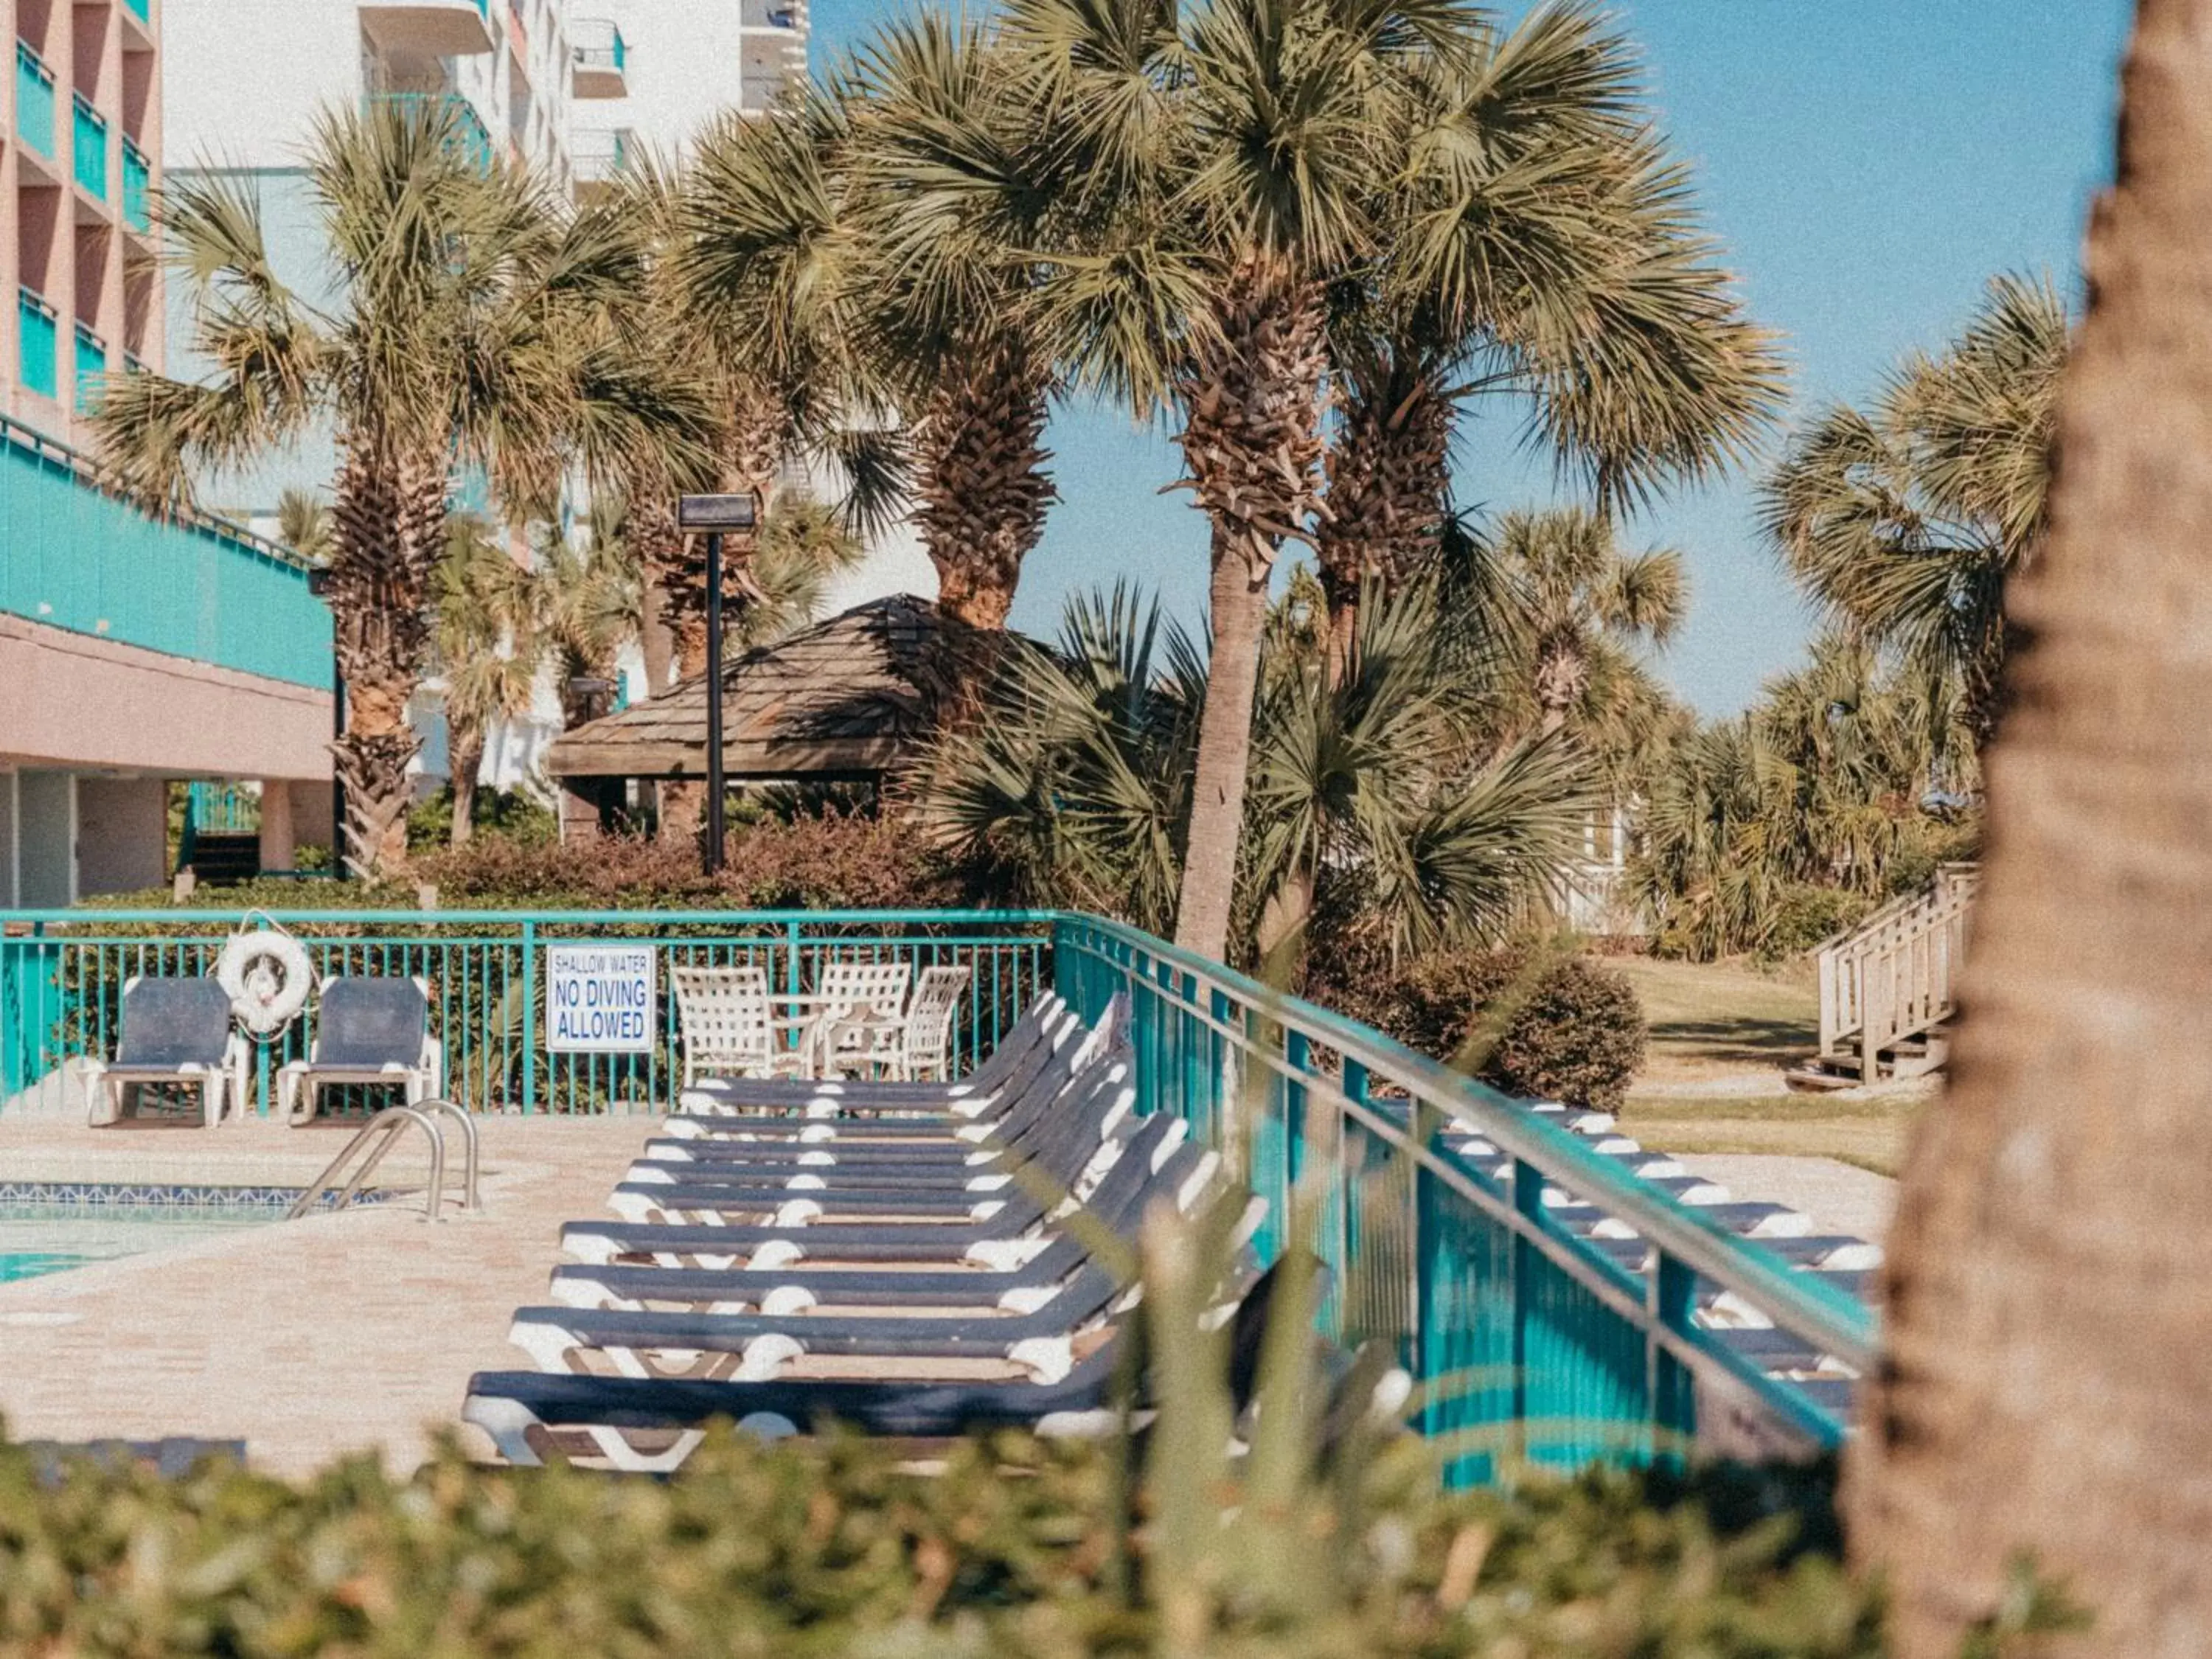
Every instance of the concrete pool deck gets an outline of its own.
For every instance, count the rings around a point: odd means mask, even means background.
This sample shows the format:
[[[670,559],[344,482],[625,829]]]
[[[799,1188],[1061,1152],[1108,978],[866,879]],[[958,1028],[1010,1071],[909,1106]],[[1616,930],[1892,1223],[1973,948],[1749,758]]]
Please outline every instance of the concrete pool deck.
[[[246,1442],[249,1463],[274,1474],[305,1474],[343,1453],[376,1449],[401,1473],[423,1460],[434,1427],[455,1425],[470,1374],[522,1363],[505,1337],[514,1309],[543,1301],[562,1222],[605,1214],[607,1196],[658,1121],[656,1118],[482,1118],[485,1213],[430,1226],[410,1201],[243,1230],[0,1286],[0,1410],[9,1440],[157,1439],[177,1436]],[[305,1186],[345,1143],[340,1129],[293,1130],[258,1119],[215,1130],[160,1127],[92,1130],[77,1124],[0,1119],[0,1179]],[[411,1185],[428,1172],[418,1139],[380,1171],[380,1184]],[[458,1191],[458,1150],[447,1193]]]

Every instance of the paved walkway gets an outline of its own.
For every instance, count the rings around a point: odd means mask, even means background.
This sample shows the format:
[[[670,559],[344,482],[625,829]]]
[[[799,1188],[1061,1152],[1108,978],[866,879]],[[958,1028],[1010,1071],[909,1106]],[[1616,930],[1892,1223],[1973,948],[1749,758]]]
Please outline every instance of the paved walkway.
[[[404,1204],[252,1229],[0,1287],[0,1409],[9,1439],[191,1437],[245,1440],[253,1465],[276,1473],[306,1474],[345,1452],[379,1449],[394,1470],[410,1470],[425,1456],[432,1428],[453,1425],[471,1371],[525,1363],[504,1339],[514,1308],[543,1300],[562,1221],[604,1214],[606,1196],[651,1131],[653,1119],[483,1119],[487,1215],[431,1226]],[[0,1122],[0,1176],[91,1179],[307,1182],[343,1142],[336,1135],[253,1122],[216,1131],[110,1131]]]
[[[1822,1232],[1851,1235],[1878,1244],[1885,1240],[1894,1206],[1897,1183],[1893,1180],[1830,1158],[1759,1155],[1687,1154],[1682,1162],[1697,1173],[1726,1186],[1734,1198],[1782,1204],[1811,1216]]]

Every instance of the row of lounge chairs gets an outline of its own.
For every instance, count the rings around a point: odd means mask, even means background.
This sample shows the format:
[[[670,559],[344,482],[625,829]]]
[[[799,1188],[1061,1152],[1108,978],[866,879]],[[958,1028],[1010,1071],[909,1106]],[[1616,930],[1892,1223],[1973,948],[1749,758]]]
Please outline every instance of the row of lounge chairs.
[[[247,1092],[246,1043],[234,1028],[231,997],[216,980],[132,976],[122,988],[118,1051],[113,1061],[94,1061],[87,1071],[94,1125],[113,1122],[124,1115],[131,1091],[152,1086],[184,1087],[198,1092],[204,1123],[213,1127],[226,1112],[243,1116]],[[283,1065],[276,1073],[281,1112],[295,1124],[313,1119],[323,1087],[363,1084],[400,1087],[410,1104],[441,1093],[443,1050],[430,1033],[428,986],[421,979],[335,975],[324,982],[314,1038],[307,1058]]]
[[[1246,1248],[1261,1206],[1225,1179],[1219,1155],[1190,1143],[1179,1120],[1137,1116],[1126,1004],[1117,1001],[1095,1029],[1047,996],[975,1073],[958,1084],[726,1079],[698,1084],[614,1192],[617,1221],[568,1224],[548,1305],[519,1310],[510,1335],[538,1368],[473,1377],[464,1411],[515,1464],[562,1455],[637,1471],[680,1464],[714,1417],[772,1437],[836,1420],[877,1434],[931,1442],[983,1426],[1024,1425],[1048,1434],[1099,1434],[1117,1420],[1111,1390],[1139,1291],[1132,1276],[1137,1228],[1155,1205],[1221,1221],[1234,1209],[1238,1247],[1218,1289],[1247,1394],[1273,1279],[1255,1271]],[[1382,1404],[1404,1398],[1401,1374],[1382,1388]]]

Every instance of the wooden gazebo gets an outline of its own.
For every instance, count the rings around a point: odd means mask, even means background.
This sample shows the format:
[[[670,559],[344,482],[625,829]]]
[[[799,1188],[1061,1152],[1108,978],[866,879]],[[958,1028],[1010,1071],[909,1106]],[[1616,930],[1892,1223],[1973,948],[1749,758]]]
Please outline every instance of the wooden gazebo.
[[[726,775],[731,782],[843,781],[875,785],[933,732],[952,682],[959,625],[941,620],[934,604],[908,593],[866,603],[729,661],[724,668],[724,751]],[[707,680],[703,675],[683,681],[664,695],[580,726],[550,745],[544,767],[574,799],[598,803],[617,780],[702,780],[707,777]]]

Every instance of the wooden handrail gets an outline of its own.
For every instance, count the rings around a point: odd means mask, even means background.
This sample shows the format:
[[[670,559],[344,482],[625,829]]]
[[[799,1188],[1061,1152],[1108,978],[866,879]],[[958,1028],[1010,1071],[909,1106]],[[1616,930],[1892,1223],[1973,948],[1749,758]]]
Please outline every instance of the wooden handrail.
[[[1945,866],[1930,889],[1884,906],[1856,927],[1820,946],[1817,960],[1820,1006],[1820,1054],[1825,1056],[1858,1051],[1863,1081],[1875,1081],[1876,1056],[1893,1045],[1939,1025],[1955,1011],[1955,975],[1963,957],[1966,924],[1978,886],[1978,872],[1972,866]]]

